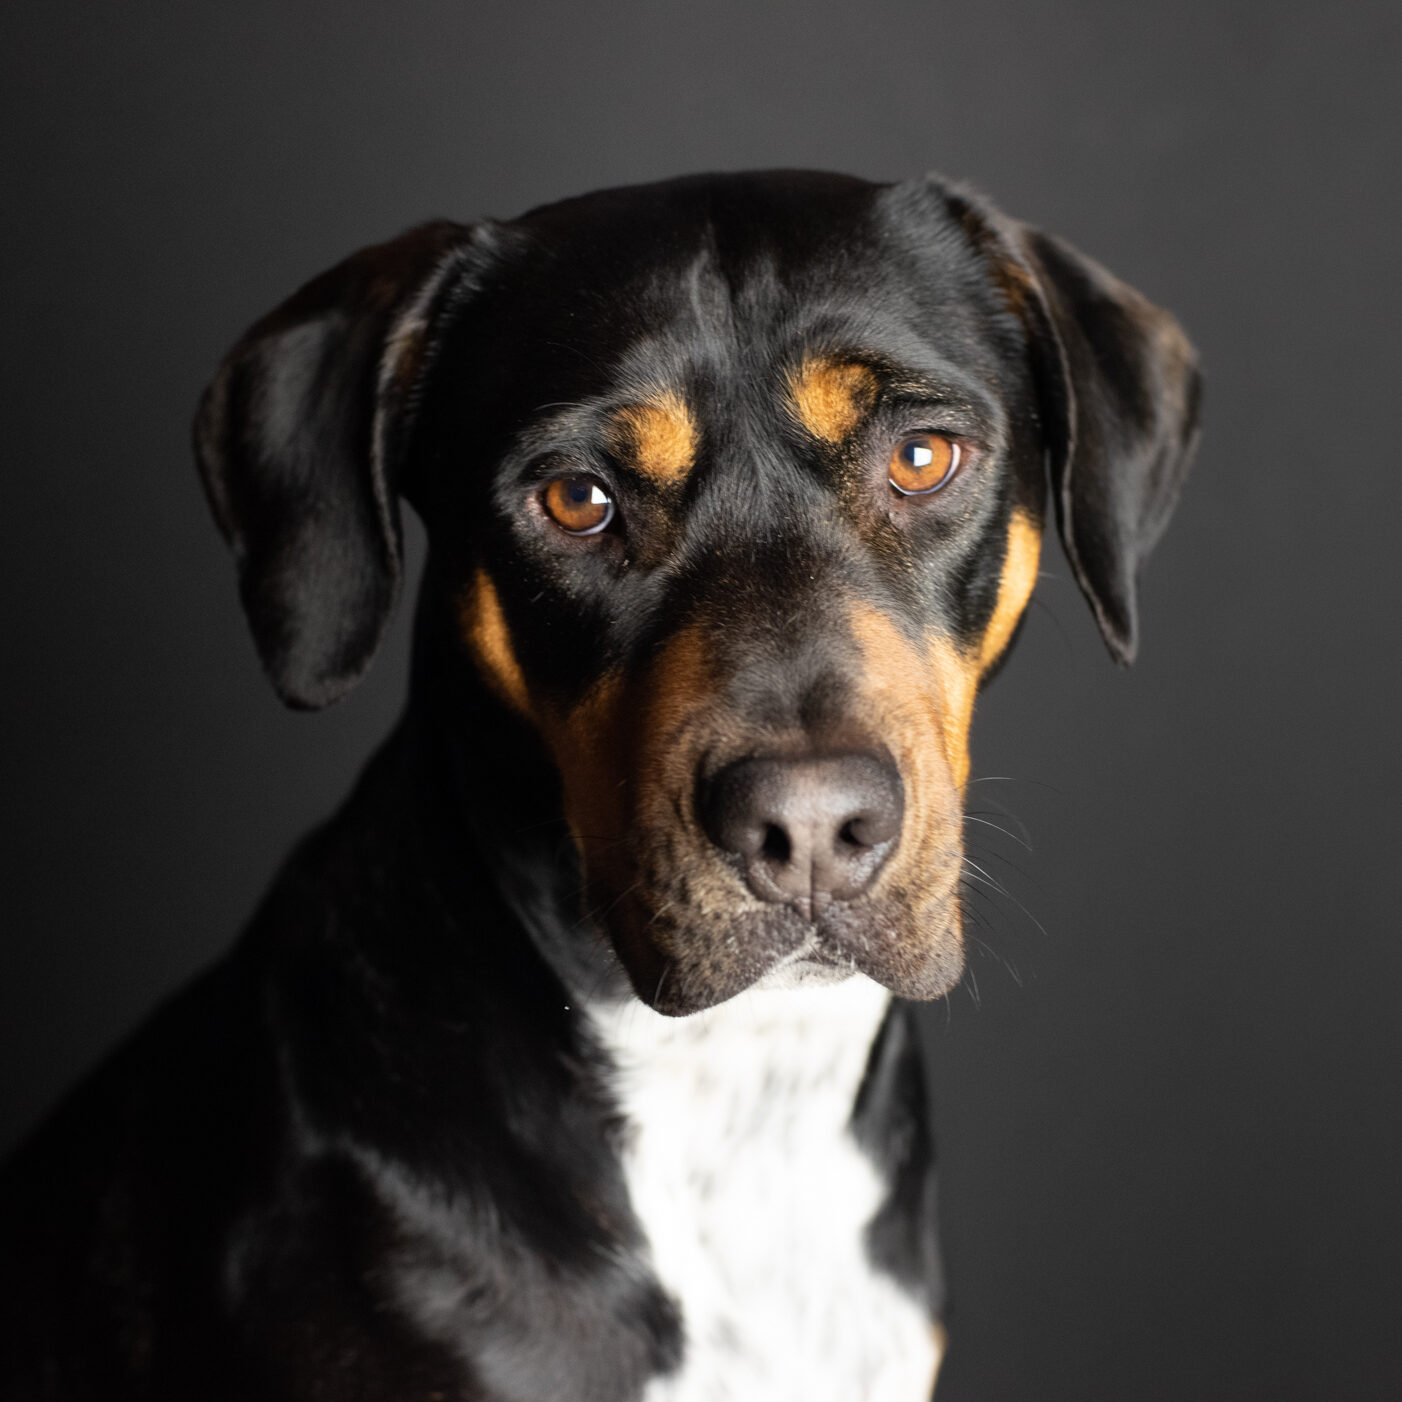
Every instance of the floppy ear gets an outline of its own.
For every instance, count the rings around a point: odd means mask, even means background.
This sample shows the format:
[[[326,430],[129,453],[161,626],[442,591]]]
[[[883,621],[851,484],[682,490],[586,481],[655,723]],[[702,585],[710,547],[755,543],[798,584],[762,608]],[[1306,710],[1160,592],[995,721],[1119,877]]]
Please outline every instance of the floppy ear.
[[[1028,330],[1062,545],[1113,657],[1124,666],[1134,659],[1138,639],[1136,589],[1139,571],[1166,524],[1196,448],[1200,384],[1195,352],[1174,318],[1065,243],[1007,217],[964,190],[950,194],[955,214],[993,262],[1010,300]]]
[[[202,398],[194,430],[196,458],[216,520],[237,559],[241,598],[265,668],[282,700],[295,707],[318,708],[339,698],[364,675],[386,629],[401,582],[401,534],[397,486],[418,390],[431,350],[431,330],[438,301],[460,274],[472,231],[460,225],[439,221],[358,253],[312,281],[249,330],[230,352]]]

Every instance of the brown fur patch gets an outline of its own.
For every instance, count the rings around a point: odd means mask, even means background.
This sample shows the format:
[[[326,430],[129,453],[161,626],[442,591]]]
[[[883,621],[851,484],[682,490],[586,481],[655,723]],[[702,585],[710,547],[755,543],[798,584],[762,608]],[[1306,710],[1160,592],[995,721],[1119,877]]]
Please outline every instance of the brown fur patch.
[[[966,652],[944,638],[933,638],[926,646],[925,657],[936,680],[938,720],[943,752],[956,788],[964,789],[970,772],[969,734],[979,683],[985,672],[997,661],[1008,645],[1035,586],[1040,558],[1041,531],[1029,513],[1017,508],[1010,521],[997,599],[992,616],[976,646]]]
[[[870,609],[859,610],[853,619],[853,630],[864,653],[865,672],[878,692],[888,692],[900,698],[894,713],[898,729],[908,732],[930,723],[930,737],[936,740],[950,779],[957,790],[967,783],[970,767],[968,740],[980,678],[1006,650],[1035,585],[1040,559],[1041,531],[1029,513],[1018,508],[1010,521],[998,594],[993,613],[975,649],[965,651],[946,638],[931,638],[921,651],[911,644],[885,615]],[[919,735],[910,733],[901,748],[918,751]],[[937,781],[936,776],[920,775],[916,782]]]
[[[626,684],[618,674],[611,672],[594,685],[579,704],[564,715],[545,717],[543,728],[562,778],[566,817],[578,844],[596,870],[608,867],[613,850],[640,816],[666,820],[657,807],[669,807],[671,794],[690,790],[687,756],[681,738],[692,716],[708,697],[713,687],[712,666],[703,633],[690,627],[673,636],[645,674]]]
[[[661,390],[641,403],[623,408],[613,415],[611,439],[616,449],[625,455],[630,465],[648,476],[664,481],[682,479],[693,467],[699,441],[699,432],[694,418],[686,402],[674,390]]]
[[[862,655],[862,698],[860,711],[891,750],[906,783],[906,811],[901,856],[902,865],[931,863],[950,842],[958,812],[957,791],[967,778],[966,736],[977,678],[954,648],[940,639],[922,646],[907,638],[888,616],[868,606],[860,606],[852,613],[850,625]]]
[[[996,604],[978,648],[978,671],[981,676],[993,665],[1006,649],[1029,600],[1037,579],[1042,541],[1041,529],[1028,512],[1017,508],[1011,517]]]
[[[572,834],[582,853],[601,844],[605,854],[621,834],[627,759],[624,747],[628,729],[622,710],[624,691],[617,673],[607,673],[589,690],[579,704],[564,714],[546,717],[545,736],[561,777],[564,812]]]
[[[688,744],[688,732],[714,692],[714,663],[705,631],[692,627],[675,635],[643,674],[625,679],[616,673],[605,676],[568,715],[547,717],[543,728],[561,777],[566,819],[596,898],[604,899],[620,951],[631,951],[634,971],[655,969],[643,977],[658,980],[671,961],[698,955],[673,938],[675,922],[659,918],[642,897],[640,887],[652,889],[660,878],[669,890],[679,878],[684,884],[686,920],[719,921],[732,917],[740,894],[735,877],[715,859],[686,802],[693,788],[694,745]],[[640,842],[644,861],[637,866]]]
[[[479,568],[467,592],[459,614],[463,635],[473,657],[497,695],[520,714],[530,717],[532,711],[528,689],[516,655],[494,582],[484,570]]]
[[[940,700],[939,717],[944,752],[956,786],[962,790],[970,773],[969,734],[980,680],[1007,648],[1034,587],[1040,562],[1041,532],[1031,515],[1017,508],[1010,521],[998,594],[993,613],[976,646],[966,652],[942,637],[931,640],[927,647],[927,657],[938,682]]]
[[[479,568],[460,610],[462,631],[474,659],[496,694],[536,726],[552,755],[561,778],[564,814],[575,841],[591,872],[617,878],[623,842],[641,816],[666,826],[674,793],[690,791],[689,757],[680,739],[698,707],[704,705],[713,687],[712,666],[704,635],[698,628],[686,629],[674,636],[643,675],[626,679],[616,671],[604,674],[573,706],[563,707],[532,699],[518,661],[493,580]]]
[[[942,703],[939,717],[943,751],[956,787],[962,791],[968,780],[970,765],[968,742],[979,677],[976,667],[947,639],[937,638],[928,643],[927,654],[932,671],[937,678]]]
[[[792,417],[812,436],[829,443],[840,443],[856,428],[875,400],[878,383],[872,371],[863,365],[820,358],[809,358],[787,376],[788,406]]]

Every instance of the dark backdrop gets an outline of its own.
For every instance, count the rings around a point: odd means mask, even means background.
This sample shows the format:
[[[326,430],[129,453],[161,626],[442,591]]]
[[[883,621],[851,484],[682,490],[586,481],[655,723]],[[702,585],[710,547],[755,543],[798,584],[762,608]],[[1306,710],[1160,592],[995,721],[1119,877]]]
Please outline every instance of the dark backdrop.
[[[1032,852],[984,827],[981,864],[1009,890],[976,898],[980,941],[966,985],[937,1014],[935,1037],[945,1231],[956,1313],[941,1402],[1402,1397],[1398,872],[1399,337],[1396,264],[1402,29],[1395,4],[970,0],[968,4],[577,3],[8,3],[0,14],[3,541],[5,815],[0,1142],[10,1143],[159,998],[226,947],[293,838],[335,803],[402,703],[404,628],[357,695],[315,718],[284,713],[262,681],[187,452],[187,419],[217,357],[247,322],[347,250],[430,215],[506,214],[586,188],[707,168],[801,164],[897,178],[932,167],[977,181],[1011,211],[1061,233],[1180,315],[1201,348],[1208,378],[1206,435],[1196,474],[1145,582],[1143,660],[1127,675],[1111,668],[1060,561],[1050,556],[1033,622],[975,725],[980,815],[1028,829]]]

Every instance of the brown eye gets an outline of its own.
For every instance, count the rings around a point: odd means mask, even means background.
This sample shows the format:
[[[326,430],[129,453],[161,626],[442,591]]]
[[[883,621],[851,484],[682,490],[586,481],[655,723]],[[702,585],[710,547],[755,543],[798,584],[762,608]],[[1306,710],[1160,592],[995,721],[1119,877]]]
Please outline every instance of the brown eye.
[[[961,459],[961,450],[958,444],[941,434],[925,433],[909,436],[900,442],[891,455],[888,465],[888,474],[891,485],[902,495],[918,495],[931,493],[946,484],[957,472]]]
[[[577,475],[553,479],[544,489],[542,500],[547,515],[566,532],[577,535],[590,535],[602,531],[613,518],[615,506],[603,485],[594,477]]]

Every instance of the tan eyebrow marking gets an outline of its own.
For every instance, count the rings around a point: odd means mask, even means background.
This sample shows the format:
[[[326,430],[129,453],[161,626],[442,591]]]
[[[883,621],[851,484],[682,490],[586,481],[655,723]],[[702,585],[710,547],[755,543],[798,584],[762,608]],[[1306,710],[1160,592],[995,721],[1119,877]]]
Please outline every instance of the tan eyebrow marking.
[[[611,441],[615,448],[626,455],[631,466],[644,474],[662,481],[676,480],[685,476],[693,465],[700,437],[696,422],[686,402],[673,389],[658,390],[642,402],[620,409],[612,416]]]
[[[790,414],[810,435],[830,443],[840,443],[858,424],[874,402],[877,389],[876,375],[864,365],[825,358],[808,357],[786,376]]]

